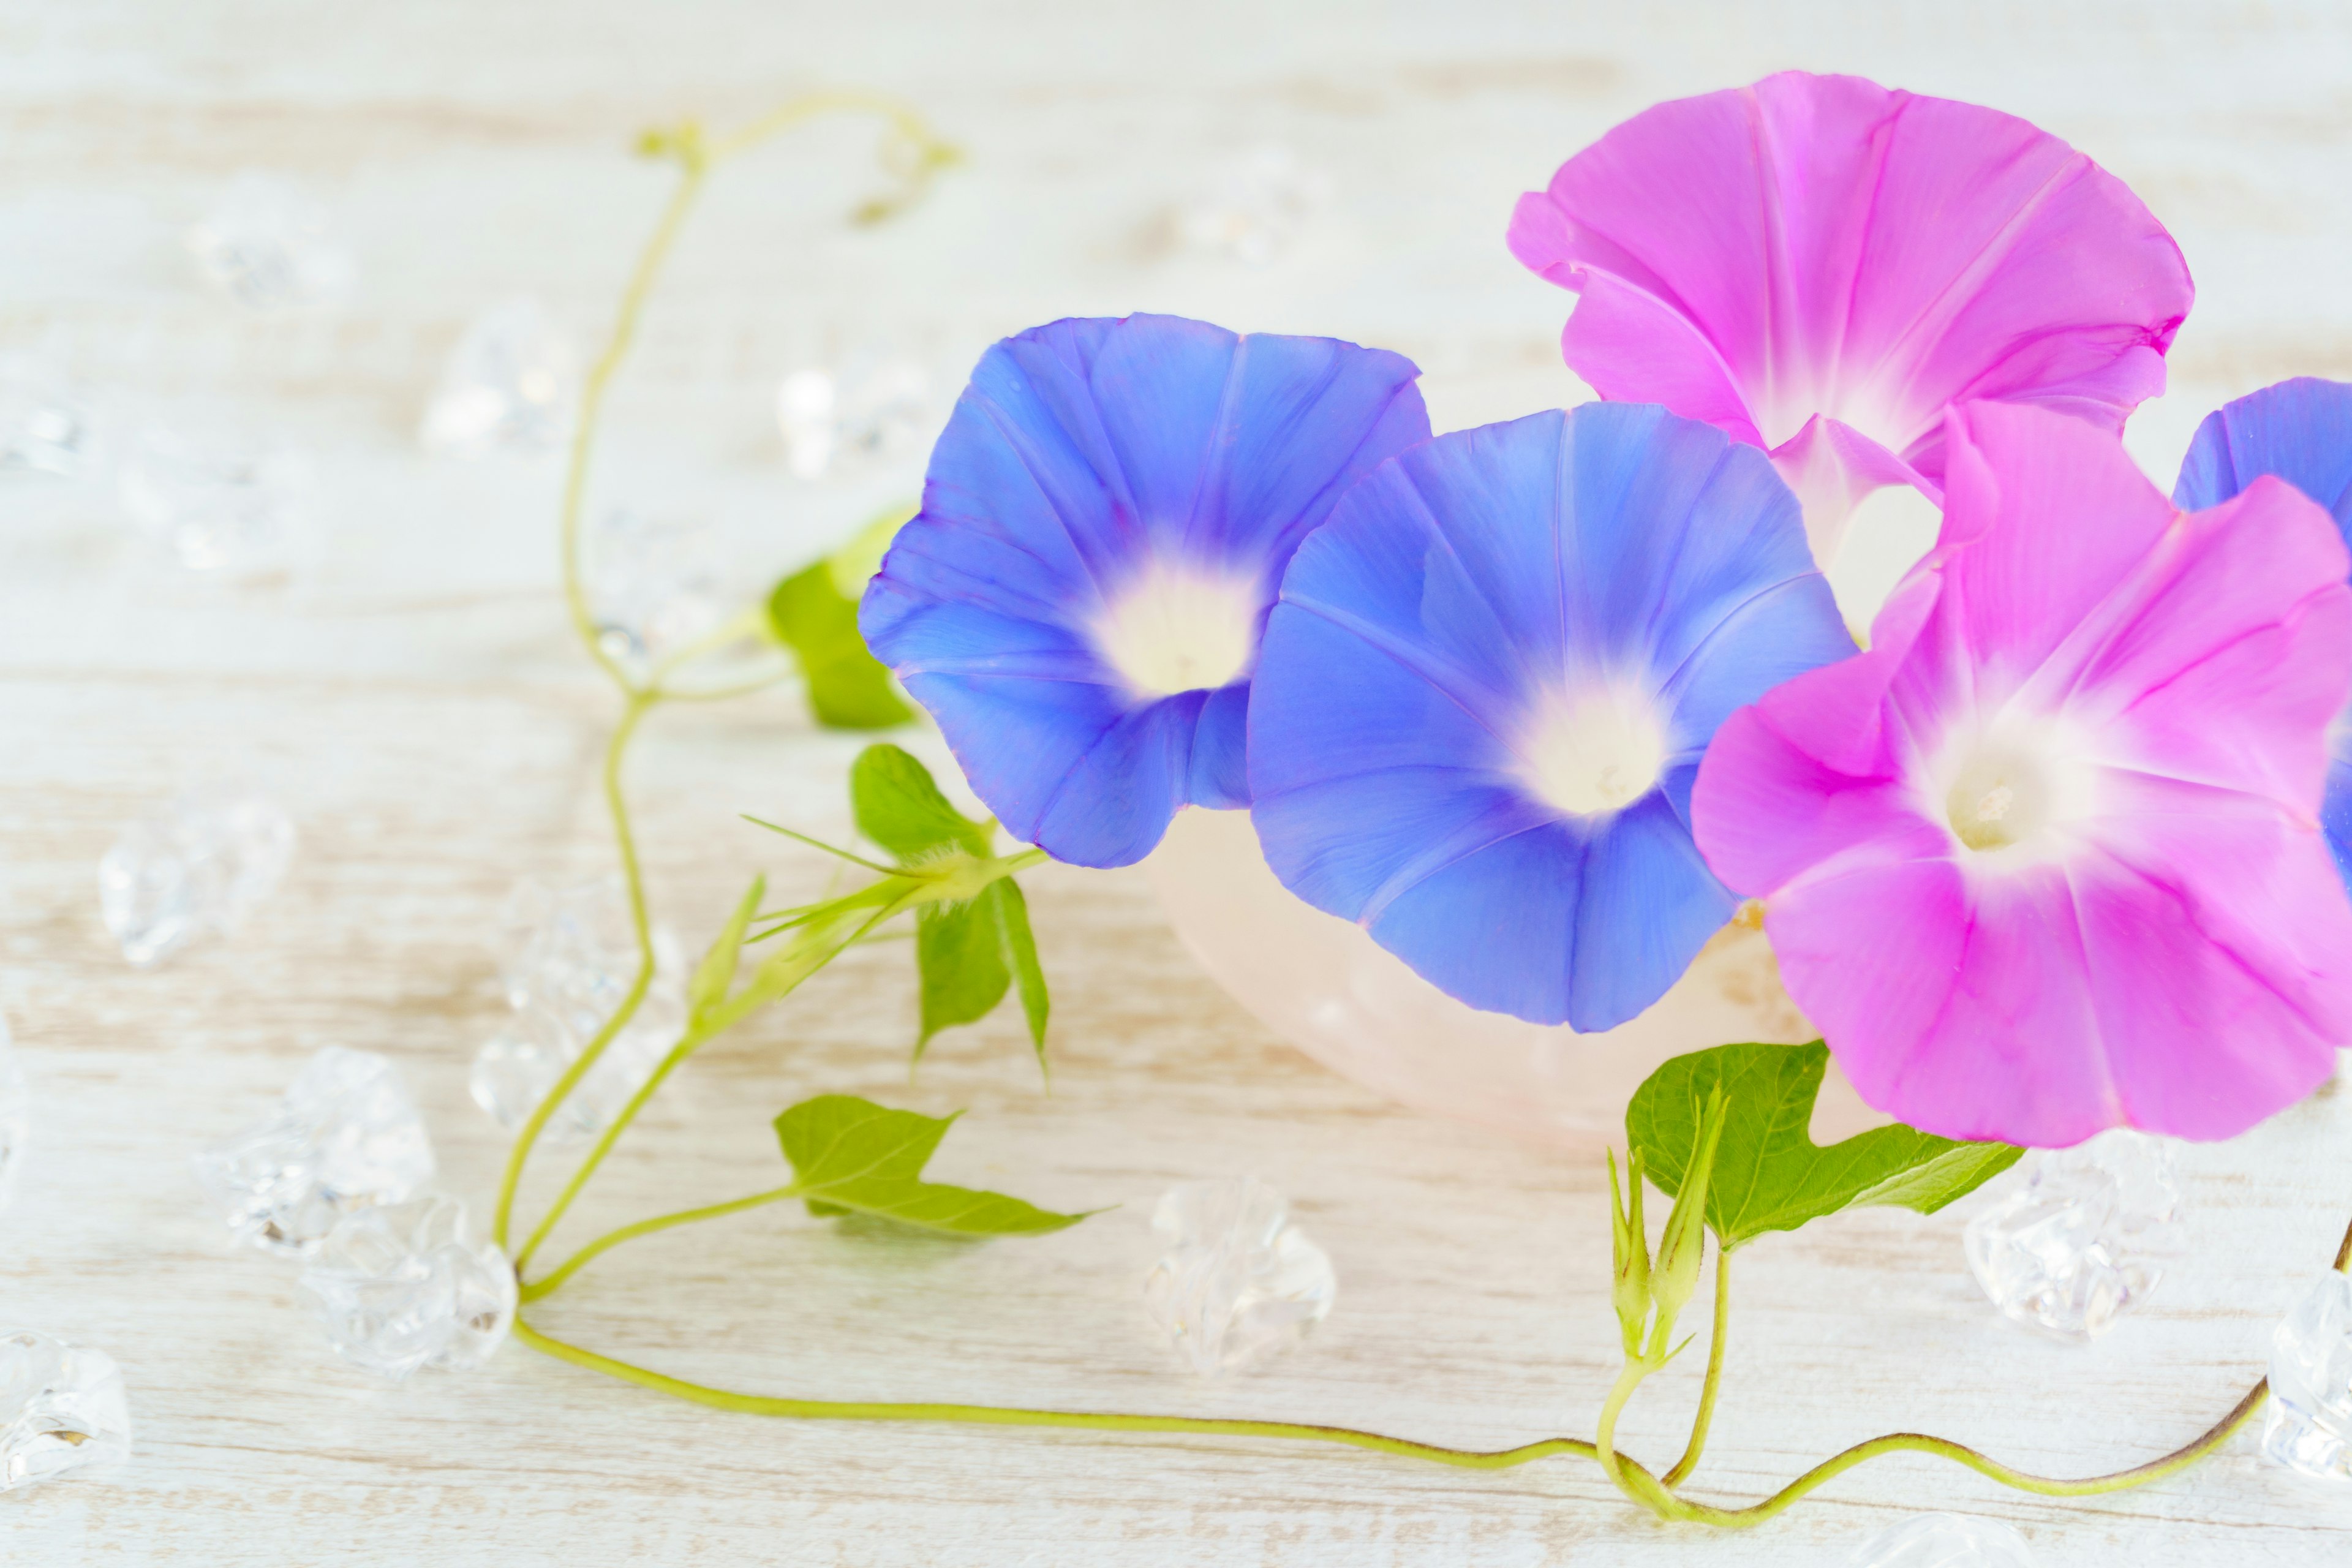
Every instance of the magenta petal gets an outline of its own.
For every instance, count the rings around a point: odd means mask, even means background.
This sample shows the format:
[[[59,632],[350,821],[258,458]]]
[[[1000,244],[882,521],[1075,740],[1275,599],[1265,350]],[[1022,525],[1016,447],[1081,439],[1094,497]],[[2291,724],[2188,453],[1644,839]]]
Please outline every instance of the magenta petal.
[[[1818,416],[1838,422],[1933,483],[1943,474],[1941,410],[1971,398],[2037,404],[2117,430],[2126,412],[2162,387],[2162,356],[2193,299],[2189,277],[2171,237],[2123,184],[2059,140],[1997,110],[1884,89],[1858,78],[1785,72],[1747,88],[1661,104],[1620,125],[1560,167],[1545,191],[1521,198],[1508,234],[1514,255],[1546,278],[1584,295],[1562,341],[1569,364],[1610,399],[1654,401],[1778,450]],[[1885,473],[1854,467],[1842,476],[1848,491],[1892,480]]]
[[[2103,1050],[2111,1058],[2130,1121],[2202,1139],[2231,1136],[2327,1079],[2335,1067],[2336,1045],[2352,1040],[2352,914],[2330,858],[2315,850],[2313,829],[2253,796],[2162,780],[2126,776],[2109,784],[2118,797],[2114,818],[2100,830],[2099,851],[2070,868],[2085,939]]]
[[[1916,886],[1908,919],[1934,928],[1934,933],[1897,937],[1885,921],[1895,913],[1891,900],[1837,887],[1795,893],[1786,910],[1775,905],[1769,921],[1777,946],[1789,938],[1810,952],[1832,942],[1849,954],[1846,965],[1873,973],[1896,965],[1916,993],[1945,992],[1933,1013],[1892,1010],[1874,989],[1809,964],[1791,995],[1832,1038],[1843,1040],[1840,1062],[1866,1100],[1924,1130],[1961,1139],[1997,1139],[2036,1146],[2066,1146],[2126,1119],[2095,1011],[2071,884],[2055,866],[2000,879],[1975,878],[1947,860],[1934,863],[1949,883],[1917,867],[1905,875],[1933,889],[1932,916],[1921,917]]]
[[[1940,503],[1940,486],[1877,442],[1839,421],[1815,415],[1798,435],[1771,451],[1772,459],[1803,506],[1809,540],[1818,561],[1834,560],[1853,513],[1868,494],[1886,485],[1910,485]]]
[[[1867,653],[1791,679],[1721,725],[1692,793],[1695,839],[1717,876],[1737,891],[1762,898],[1784,982],[1870,1103],[1934,1132],[2052,1145],[2120,1123],[2192,1138],[2231,1136],[2310,1090],[2352,1036],[2352,908],[2318,825],[2327,729],[2352,688],[2352,599],[2345,548],[2328,514],[2283,486],[2261,481],[2231,503],[2178,514],[2095,426],[2035,408],[1974,403],[1949,416],[1945,526],[1936,549],[1888,602]]]

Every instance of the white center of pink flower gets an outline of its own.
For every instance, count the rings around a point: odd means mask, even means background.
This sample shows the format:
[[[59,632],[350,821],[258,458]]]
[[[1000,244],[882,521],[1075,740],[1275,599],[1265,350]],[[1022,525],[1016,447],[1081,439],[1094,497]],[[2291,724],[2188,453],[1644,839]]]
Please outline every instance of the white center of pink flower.
[[[1520,760],[1520,774],[1536,797],[1569,815],[1590,816],[1617,812],[1633,804],[1656,785],[1667,756],[1664,731],[1646,697],[1630,688],[1619,686],[1547,697],[1531,709],[1515,748]]]
[[[1096,643],[1105,658],[1138,695],[1154,698],[1226,686],[1247,673],[1255,652],[1260,608],[1258,586],[1252,578],[1156,563],[1130,580],[1093,626]]]
[[[2003,716],[1988,727],[1962,735],[1948,744],[1931,773],[1930,786],[1958,842],[1989,867],[2041,860],[2061,851],[2072,837],[2068,830],[2094,816],[2096,772],[2077,734],[2060,721]]]

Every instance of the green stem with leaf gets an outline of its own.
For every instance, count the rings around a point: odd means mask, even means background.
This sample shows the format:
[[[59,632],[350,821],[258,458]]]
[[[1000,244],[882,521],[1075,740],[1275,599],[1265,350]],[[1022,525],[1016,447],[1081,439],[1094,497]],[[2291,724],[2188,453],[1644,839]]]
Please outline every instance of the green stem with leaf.
[[[647,711],[666,699],[708,700],[744,694],[773,682],[765,679],[724,689],[670,692],[665,682],[686,661],[753,630],[740,616],[636,678],[606,646],[586,593],[582,539],[592,455],[610,386],[626,357],[660,273],[708,177],[719,163],[792,127],[828,114],[852,112],[880,116],[892,132],[899,189],[858,209],[856,222],[876,223],[908,205],[957,154],[911,108],[880,94],[831,91],[802,95],[730,136],[711,141],[693,121],[641,138],[640,152],[675,161],[680,175],[625,286],[607,342],[584,378],[559,512],[562,581],[567,613],[581,645],[624,697],[624,711],[605,748],[602,788],[622,866],[637,957],[637,970],[619,1005],[527,1118],[509,1153],[493,1215],[492,1238],[506,1247],[521,1176],[545,1124],[635,1016],[652,984],[656,963],[645,886],[621,775],[627,750]],[[554,1213],[566,1208],[643,1103],[642,1094],[614,1121],[568,1186]],[[518,1260],[518,1269],[552,1226],[552,1218],[541,1225]]]

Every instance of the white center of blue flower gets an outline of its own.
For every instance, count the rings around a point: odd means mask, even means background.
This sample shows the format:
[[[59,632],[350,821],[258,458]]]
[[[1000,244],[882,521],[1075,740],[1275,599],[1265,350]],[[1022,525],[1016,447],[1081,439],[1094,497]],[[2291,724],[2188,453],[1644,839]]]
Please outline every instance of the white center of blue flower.
[[[1656,784],[1667,756],[1664,731],[1649,701],[1639,693],[1625,688],[1603,688],[1543,699],[1530,710],[1515,748],[1520,760],[1520,775],[1538,798],[1567,814],[1591,816],[1617,812],[1637,801]]]
[[[1247,673],[1255,652],[1261,608],[1257,583],[1250,577],[1221,574],[1192,567],[1155,564],[1129,581],[1093,627],[1096,643],[1104,658],[1137,694],[1155,698],[1227,686]]]

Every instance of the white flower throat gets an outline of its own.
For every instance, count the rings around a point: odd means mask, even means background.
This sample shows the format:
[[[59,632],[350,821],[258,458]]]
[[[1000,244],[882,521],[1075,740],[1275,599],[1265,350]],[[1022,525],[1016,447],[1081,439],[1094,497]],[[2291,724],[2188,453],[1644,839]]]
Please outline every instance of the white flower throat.
[[[1647,699],[1621,687],[1546,697],[1531,709],[1517,744],[1521,777],[1538,798],[1569,815],[1593,816],[1622,810],[1655,787],[1667,756],[1664,731]]]
[[[1129,581],[1093,626],[1096,642],[1104,658],[1137,694],[1154,698],[1226,686],[1247,673],[1255,657],[1261,605],[1255,579],[1157,563]]]
[[[2066,826],[2093,814],[2096,768],[2069,729],[2053,721],[2005,717],[1948,742],[1931,773],[1929,787],[1958,844],[1991,864],[2043,858],[2064,846]]]

